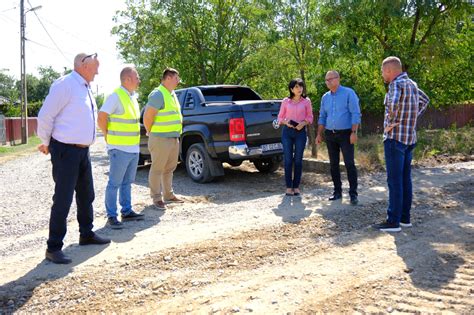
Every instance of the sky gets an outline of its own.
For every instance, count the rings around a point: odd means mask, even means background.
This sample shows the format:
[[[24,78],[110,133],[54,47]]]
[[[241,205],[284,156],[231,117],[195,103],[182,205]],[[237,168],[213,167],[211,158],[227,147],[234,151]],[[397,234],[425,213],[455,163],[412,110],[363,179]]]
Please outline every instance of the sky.
[[[57,72],[62,72],[65,67],[73,69],[73,60],[76,54],[82,52],[89,54],[97,52],[100,63],[99,72],[92,84],[94,92],[107,95],[120,85],[119,74],[124,64],[116,48],[116,38],[111,35],[111,29],[115,25],[112,19],[116,11],[126,8],[123,0],[25,0],[25,11],[33,7],[42,6],[42,8],[26,13],[26,44],[25,48],[26,64],[26,72],[38,76],[37,67],[42,66],[52,66]],[[0,69],[7,69],[6,73],[18,79],[20,78],[20,0],[0,0],[0,21],[1,37],[0,52]]]

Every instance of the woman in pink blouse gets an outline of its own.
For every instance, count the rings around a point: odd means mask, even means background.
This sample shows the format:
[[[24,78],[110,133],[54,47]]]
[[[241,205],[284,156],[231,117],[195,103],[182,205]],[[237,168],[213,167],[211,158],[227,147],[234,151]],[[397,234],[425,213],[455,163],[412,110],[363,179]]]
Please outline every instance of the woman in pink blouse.
[[[290,96],[284,99],[281,105],[278,120],[280,124],[284,125],[282,132],[282,141],[284,153],[284,162],[286,189],[286,196],[300,196],[300,191],[299,187],[302,173],[302,163],[303,155],[307,139],[306,125],[311,124],[313,119],[312,105],[310,99],[306,97],[305,90],[305,85],[302,79],[297,78],[290,81],[289,86],[289,90]]]

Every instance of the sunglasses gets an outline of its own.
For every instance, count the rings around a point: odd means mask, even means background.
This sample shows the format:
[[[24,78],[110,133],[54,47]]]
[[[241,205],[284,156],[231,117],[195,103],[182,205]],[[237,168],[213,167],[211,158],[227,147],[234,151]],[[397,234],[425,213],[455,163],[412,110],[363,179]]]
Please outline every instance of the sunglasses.
[[[82,63],[89,58],[91,58],[96,59],[98,55],[97,53],[93,53],[95,54],[91,54],[84,57],[81,61]]]

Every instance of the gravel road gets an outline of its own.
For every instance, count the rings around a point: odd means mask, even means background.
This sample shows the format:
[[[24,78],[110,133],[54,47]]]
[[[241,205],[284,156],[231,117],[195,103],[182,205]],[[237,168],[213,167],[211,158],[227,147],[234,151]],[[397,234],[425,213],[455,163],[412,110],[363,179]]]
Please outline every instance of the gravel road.
[[[282,170],[270,175],[260,174],[247,162],[240,167],[226,167],[226,177],[216,182],[203,185],[192,182],[186,175],[183,166],[178,167],[174,183],[176,193],[188,200],[185,204],[172,206],[165,212],[156,210],[151,204],[147,185],[148,167],[140,168],[132,189],[134,209],[145,213],[146,220],[139,222],[127,222],[124,230],[114,231],[105,227],[104,193],[107,180],[108,162],[102,138],[91,149],[96,197],[94,204],[96,230],[114,241],[108,246],[78,247],[78,229],[73,205],[68,221],[68,231],[65,241],[65,251],[74,260],[72,265],[59,266],[43,261],[53,186],[49,157],[37,153],[0,163],[1,190],[0,253],[2,260],[0,267],[0,314],[15,312],[107,312],[166,312],[230,313],[241,312],[274,313],[327,311],[332,312],[411,312],[416,311],[470,313],[474,312],[474,253],[473,239],[474,161],[414,170],[414,227],[395,236],[371,231],[368,226],[384,217],[387,194],[384,173],[364,174],[360,176],[360,206],[349,206],[347,194],[341,202],[326,202],[332,186],[328,174],[305,173],[302,182],[303,198],[284,198],[283,175]]]

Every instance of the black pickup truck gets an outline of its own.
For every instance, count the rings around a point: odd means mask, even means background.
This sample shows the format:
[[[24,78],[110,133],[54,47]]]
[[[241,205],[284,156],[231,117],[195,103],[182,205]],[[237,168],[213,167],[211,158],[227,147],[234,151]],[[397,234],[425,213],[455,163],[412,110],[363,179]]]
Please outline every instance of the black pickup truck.
[[[250,160],[260,172],[268,173],[276,171],[280,166],[283,152],[281,141],[281,131],[276,123],[276,119],[281,105],[281,100],[264,100],[250,88],[236,85],[214,85],[185,88],[175,91],[181,106],[183,117],[183,132],[180,140],[180,159],[185,162],[188,175],[195,181],[201,183],[210,182],[215,178],[224,175],[222,163],[225,162],[233,166],[238,166],[245,160]],[[141,130],[140,159],[139,164],[143,165],[150,157],[147,145],[148,139],[143,124]]]

